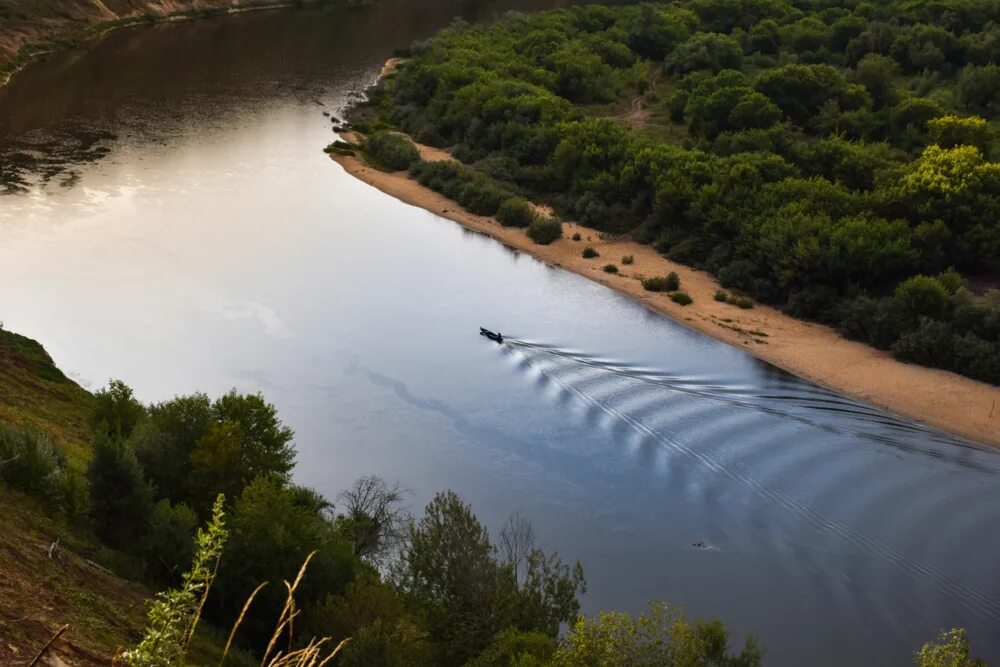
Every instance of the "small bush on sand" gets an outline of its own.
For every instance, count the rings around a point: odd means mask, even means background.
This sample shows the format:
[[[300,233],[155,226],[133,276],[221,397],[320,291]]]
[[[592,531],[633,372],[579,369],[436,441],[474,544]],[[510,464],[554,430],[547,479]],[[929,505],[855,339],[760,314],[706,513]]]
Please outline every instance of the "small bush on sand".
[[[401,135],[384,131],[379,131],[368,136],[365,141],[365,149],[372,158],[384,167],[397,171],[409,169],[413,163],[420,159],[419,153],[413,143],[407,138]]]
[[[754,301],[750,297],[731,295],[729,298],[729,303],[743,309],[751,309],[754,305]]]
[[[579,232],[573,234],[572,239],[574,241],[580,241],[582,238]]]
[[[562,237],[562,223],[555,219],[550,217],[538,216],[530,225],[528,229],[528,236],[537,243],[543,245],[547,245]]]
[[[671,300],[680,305],[685,306],[691,304],[694,300],[685,292],[675,292],[670,295]]]
[[[526,200],[520,197],[510,197],[502,202],[497,212],[496,216],[498,220],[503,226],[518,227],[528,227],[535,218],[535,211],[531,204]]]
[[[630,265],[634,263],[634,256],[632,255],[626,255],[622,257],[621,262],[624,265]]]
[[[618,267],[614,264],[606,264],[603,269],[606,273],[613,274],[617,274],[619,271]]]
[[[642,280],[642,283],[645,290],[653,292],[663,292],[668,291],[665,278],[661,276],[654,277],[648,278]]]
[[[715,301],[722,302],[728,302],[729,298],[728,293],[723,290],[717,290],[714,296]]]
[[[589,259],[599,257],[599,253],[592,247],[586,246],[582,252],[582,258]]]
[[[670,272],[666,277],[666,291],[674,291],[679,289],[680,285],[680,280],[678,274],[675,272]]]

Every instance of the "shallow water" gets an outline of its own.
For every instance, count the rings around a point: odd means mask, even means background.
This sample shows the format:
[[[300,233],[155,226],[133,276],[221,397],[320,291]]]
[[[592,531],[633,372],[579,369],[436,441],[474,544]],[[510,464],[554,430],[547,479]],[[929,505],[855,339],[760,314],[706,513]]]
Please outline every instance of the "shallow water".
[[[911,664],[912,651],[943,628],[967,626],[980,656],[1000,661],[1000,580],[995,563],[1000,552],[1000,456],[833,394],[666,320],[604,287],[545,265],[435,216],[392,199],[346,175],[319,150],[333,138],[326,112],[336,115],[354,91],[371,81],[393,48],[427,36],[457,13],[485,19],[516,4],[387,4],[367,8],[267,12],[114,33],[88,52],[68,54],[32,66],[0,92],[0,180],[10,194],[0,197],[0,317],[8,328],[38,338],[73,377],[94,388],[113,376],[126,379],[146,402],[192,391],[263,391],[297,433],[298,481],[332,495],[359,475],[374,472],[408,486],[417,509],[438,489],[454,488],[494,527],[512,510],[532,516],[547,546],[582,561],[590,582],[584,608],[638,610],[651,597],[682,603],[692,615],[719,615],[737,635],[756,633],[773,665]],[[480,324],[510,336],[502,347],[477,336]]]

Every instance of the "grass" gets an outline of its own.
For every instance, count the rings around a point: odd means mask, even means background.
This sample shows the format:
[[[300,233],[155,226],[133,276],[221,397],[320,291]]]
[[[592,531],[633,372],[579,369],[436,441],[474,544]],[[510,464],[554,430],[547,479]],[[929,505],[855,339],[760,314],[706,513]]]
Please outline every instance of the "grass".
[[[63,374],[43,347],[32,339],[0,329],[0,422],[15,427],[36,430],[48,436],[66,456],[70,466],[82,472],[89,460],[89,428],[87,422],[93,399],[89,393]]]

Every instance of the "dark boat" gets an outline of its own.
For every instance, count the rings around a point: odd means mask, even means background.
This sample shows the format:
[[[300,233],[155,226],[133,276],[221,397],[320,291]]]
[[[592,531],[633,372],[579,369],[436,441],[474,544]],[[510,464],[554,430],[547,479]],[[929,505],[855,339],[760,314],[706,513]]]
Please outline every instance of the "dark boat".
[[[503,343],[503,338],[502,334],[498,332],[496,333],[482,327],[480,327],[480,334],[498,343]]]

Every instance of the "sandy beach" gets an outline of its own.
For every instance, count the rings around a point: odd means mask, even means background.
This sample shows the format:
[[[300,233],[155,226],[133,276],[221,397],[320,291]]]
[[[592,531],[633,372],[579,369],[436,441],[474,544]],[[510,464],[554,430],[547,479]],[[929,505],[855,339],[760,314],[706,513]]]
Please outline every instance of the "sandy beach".
[[[522,229],[503,227],[494,218],[470,214],[453,202],[409,178],[406,172],[386,173],[370,166],[359,156],[332,155],[333,159],[352,175],[390,195],[482,233],[548,263],[576,273],[628,295],[653,310],[719,340],[742,349],[759,358],[796,375],[888,411],[989,445],[1000,446],[1000,388],[949,372],[896,361],[889,353],[846,339],[829,327],[798,320],[770,307],[758,304],[748,311],[713,299],[720,286],[710,274],[667,260],[651,247],[626,240],[602,238],[601,232],[573,223],[564,223],[564,238],[546,246],[535,244]],[[666,294],[647,292],[639,278],[666,274],[675,270],[681,279],[681,289],[693,297],[693,303],[685,307],[672,302]],[[446,152],[418,144],[424,160],[452,159]],[[599,252],[599,258],[583,259],[581,250],[589,245]],[[618,265],[619,274],[606,273],[602,268],[610,262]],[[632,254],[635,263],[623,266],[621,257]],[[353,143],[359,138],[350,134],[344,138]],[[579,232],[581,241],[571,240]]]

